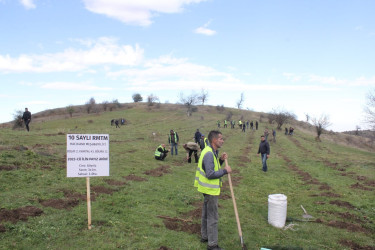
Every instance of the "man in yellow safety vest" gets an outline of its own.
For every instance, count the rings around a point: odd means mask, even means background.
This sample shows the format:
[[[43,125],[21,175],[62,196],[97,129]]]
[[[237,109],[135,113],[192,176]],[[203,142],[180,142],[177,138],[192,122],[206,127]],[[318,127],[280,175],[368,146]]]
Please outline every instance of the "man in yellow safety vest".
[[[207,242],[207,249],[221,250],[221,249],[218,245],[218,197],[220,193],[221,181],[221,177],[232,172],[230,166],[226,166],[223,170],[219,167],[229,156],[224,152],[219,159],[218,150],[223,145],[224,141],[221,132],[213,130],[209,133],[208,137],[209,143],[201,153],[196,174],[194,186],[198,188],[198,191],[202,193],[204,197],[204,201],[202,211],[201,234],[201,242]]]

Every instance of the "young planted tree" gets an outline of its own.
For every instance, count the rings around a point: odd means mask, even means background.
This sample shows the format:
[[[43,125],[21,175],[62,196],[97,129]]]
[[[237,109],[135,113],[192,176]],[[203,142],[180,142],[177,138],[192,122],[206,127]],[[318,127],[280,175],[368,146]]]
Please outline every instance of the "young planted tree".
[[[87,103],[86,101],[85,108],[88,114],[94,109],[96,102],[94,98],[92,96]]]
[[[315,118],[315,117],[311,119],[312,122],[316,130],[317,135],[316,139],[317,141],[321,141],[320,136],[323,133],[325,129],[331,125],[330,120],[329,122],[329,117],[326,115],[321,115],[320,118]]]
[[[134,93],[136,94],[133,94],[132,98],[134,102],[139,102],[143,101],[143,97],[138,93]]]
[[[154,103],[159,101],[159,99],[156,95],[150,94],[147,98],[147,104],[149,107],[154,105]]]
[[[269,123],[271,123],[275,122],[277,125],[277,129],[280,130],[281,130],[282,125],[286,123],[291,120],[296,119],[296,115],[291,112],[287,111],[283,109],[277,108],[278,109],[273,109],[269,116],[268,115]]]

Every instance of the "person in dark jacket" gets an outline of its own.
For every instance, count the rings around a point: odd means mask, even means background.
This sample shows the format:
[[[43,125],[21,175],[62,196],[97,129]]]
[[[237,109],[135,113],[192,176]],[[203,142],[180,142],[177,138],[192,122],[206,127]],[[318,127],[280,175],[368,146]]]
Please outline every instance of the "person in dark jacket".
[[[156,160],[160,160],[163,161],[167,155],[167,154],[169,151],[165,149],[165,144],[160,144],[162,145],[159,145],[155,151],[155,158]]]
[[[27,131],[29,131],[29,124],[31,121],[31,112],[27,110],[29,109],[27,108],[25,108],[25,112],[23,113],[22,120],[24,121]]]
[[[261,137],[261,141],[259,147],[257,155],[261,154],[262,164],[263,166],[262,170],[265,172],[267,172],[267,164],[266,162],[269,157],[270,153],[270,146],[268,142],[268,141],[265,140],[265,136],[262,135]]]
[[[257,120],[255,124],[256,130],[258,130],[258,122]]]
[[[201,137],[202,135],[199,130],[198,128],[194,136],[195,140],[196,141],[194,142],[199,144],[200,142]]]

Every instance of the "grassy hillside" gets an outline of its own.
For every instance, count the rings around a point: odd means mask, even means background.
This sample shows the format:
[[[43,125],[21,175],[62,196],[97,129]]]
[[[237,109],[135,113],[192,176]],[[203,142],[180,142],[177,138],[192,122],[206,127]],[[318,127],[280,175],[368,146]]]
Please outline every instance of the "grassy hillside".
[[[181,106],[162,104],[159,108],[138,104],[121,110],[77,117],[31,123],[31,132],[0,128],[0,249],[48,248],[57,249],[205,249],[206,245],[199,242],[201,196],[193,186],[196,165],[186,163],[186,155],[180,143],[178,156],[168,156],[164,162],[153,160],[154,149],[161,143],[167,143],[167,133],[171,128],[178,132],[182,143],[191,141],[197,127],[207,135],[210,130],[215,129],[217,120],[224,120],[230,110],[233,114],[233,118],[237,120],[243,115],[245,120],[259,119],[259,113],[229,109],[219,113],[215,107],[202,107],[191,117],[187,117]],[[260,130],[243,133],[238,129],[221,129],[226,140],[221,151],[229,154],[229,163],[234,171],[232,175],[244,240],[250,250],[265,247],[276,249],[374,249],[375,219],[375,154],[336,144],[330,141],[316,142],[313,134],[295,130],[295,136],[285,136],[280,130],[276,143],[271,142],[271,154],[268,173],[262,173],[260,158],[256,155],[261,135],[267,123],[260,123]],[[67,133],[97,133],[110,135],[110,177],[91,177],[93,229],[87,230],[86,186],[85,178],[66,178],[66,137]],[[229,190],[226,177],[219,204],[219,244],[226,249],[241,249]],[[268,194],[283,193],[288,197],[287,230],[274,228],[267,223],[268,203]],[[128,124],[117,129],[110,126],[110,120],[119,117],[127,118]],[[301,221],[303,212],[300,204],[315,218],[309,222]]]

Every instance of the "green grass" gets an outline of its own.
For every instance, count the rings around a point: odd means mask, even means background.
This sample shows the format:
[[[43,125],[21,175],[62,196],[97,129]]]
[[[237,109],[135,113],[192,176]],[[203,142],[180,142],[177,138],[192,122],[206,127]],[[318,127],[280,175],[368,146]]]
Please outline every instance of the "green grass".
[[[228,111],[219,114],[215,107],[202,107],[191,117],[187,117],[183,109],[174,105],[166,105],[149,110],[141,104],[127,109],[73,118],[31,123],[31,132],[0,128],[0,166],[9,166],[17,168],[11,171],[0,170],[0,209],[14,209],[27,206],[34,206],[43,210],[43,215],[15,223],[0,221],[7,231],[0,234],[0,249],[159,249],[162,245],[172,249],[205,249],[205,245],[199,242],[199,235],[167,229],[159,216],[176,217],[199,224],[200,219],[186,216],[202,202],[202,197],[193,186],[196,164],[186,164],[184,151],[180,143],[178,156],[168,156],[164,162],[153,160],[154,149],[161,143],[167,143],[169,129],[177,130],[182,143],[191,141],[197,128],[207,135],[210,130],[215,129],[217,119],[224,120]],[[260,130],[243,133],[238,129],[222,129],[225,141],[221,152],[228,152],[231,168],[240,172],[232,174],[232,179],[241,178],[234,188],[244,239],[249,249],[264,247],[275,249],[351,249],[339,243],[343,239],[364,246],[375,246],[374,237],[375,208],[374,187],[367,185],[365,181],[375,181],[375,154],[326,142],[317,143],[312,135],[299,133],[298,128],[292,138],[278,131],[276,144],[271,142],[271,157],[268,161],[269,169],[267,173],[262,173],[260,157],[256,155],[262,131],[270,124],[260,123]],[[81,201],[78,206],[68,210],[41,206],[40,200],[64,199],[63,189],[85,194],[86,190],[85,178],[66,178],[66,137],[68,133],[110,134],[110,177],[94,177],[90,179],[92,187],[102,186],[116,190],[113,194],[100,194],[92,204],[92,230],[87,230],[87,202]],[[220,199],[219,244],[226,249],[241,249],[231,199]],[[295,231],[274,228],[267,223],[268,203],[268,194],[283,193],[288,197],[288,224],[293,222]],[[364,228],[363,232],[329,226],[332,221],[343,221]],[[170,172],[160,177],[144,175],[145,171],[154,169],[163,165],[170,166]],[[320,184],[308,184],[292,169],[291,165],[315,178]],[[110,126],[110,119],[124,116],[130,123],[118,129]],[[303,212],[299,205],[305,206],[307,212],[324,223],[301,222]],[[232,109],[236,121],[243,115],[245,120],[257,117],[257,113]],[[132,174],[145,178],[144,182],[126,181],[124,177]],[[336,200],[348,202],[356,208],[351,209],[329,203]],[[125,186],[112,186],[106,183],[108,179],[126,182]],[[357,183],[372,189],[372,191],[350,188]],[[341,197],[321,196],[325,192],[335,193]],[[230,191],[226,187],[221,193],[228,196]],[[324,183],[331,190],[320,190]],[[346,213],[352,217],[345,219],[341,216]]]

